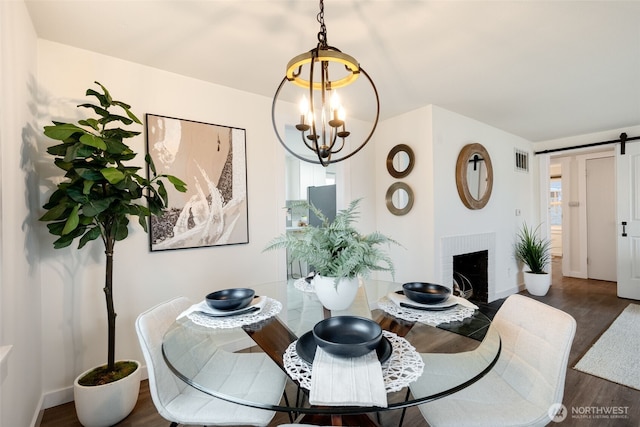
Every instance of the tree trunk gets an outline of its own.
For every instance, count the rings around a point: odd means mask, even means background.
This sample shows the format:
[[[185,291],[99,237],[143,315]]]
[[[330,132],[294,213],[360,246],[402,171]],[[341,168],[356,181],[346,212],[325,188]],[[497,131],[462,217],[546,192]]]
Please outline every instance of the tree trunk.
[[[116,316],[113,300],[113,250],[116,239],[108,238],[105,242],[106,265],[105,276],[105,285],[104,289],[107,311],[108,333],[108,360],[107,365],[109,370],[115,370],[115,336]]]

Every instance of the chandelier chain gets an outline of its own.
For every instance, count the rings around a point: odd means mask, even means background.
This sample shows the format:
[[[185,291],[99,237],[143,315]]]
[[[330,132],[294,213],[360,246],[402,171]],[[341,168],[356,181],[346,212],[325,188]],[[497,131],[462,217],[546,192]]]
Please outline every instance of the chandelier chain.
[[[317,20],[320,25],[320,31],[318,35],[319,46],[322,48],[326,48],[328,44],[327,39],[327,31],[326,26],[324,20],[324,4],[323,0],[320,0],[320,10],[317,16]]]

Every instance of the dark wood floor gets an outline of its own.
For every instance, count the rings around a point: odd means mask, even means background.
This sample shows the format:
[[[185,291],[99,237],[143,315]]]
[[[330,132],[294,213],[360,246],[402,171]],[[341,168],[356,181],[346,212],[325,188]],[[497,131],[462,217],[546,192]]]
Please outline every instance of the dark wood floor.
[[[576,371],[572,368],[582,356],[623,310],[632,300],[619,299],[616,295],[616,284],[611,282],[565,278],[561,274],[560,262],[556,259],[554,263],[553,286],[546,297],[533,297],[571,314],[577,321],[577,330],[570,356],[563,404],[567,407],[568,415],[564,422],[550,424],[566,427],[640,426],[640,391]],[[160,417],[155,409],[149,393],[148,382],[144,381],[141,385],[140,397],[132,414],[116,426],[121,427],[166,427],[170,424]],[[80,426],[72,403],[48,409],[43,413],[41,427],[71,427]],[[619,407],[628,412],[628,417],[621,419],[607,419],[591,416],[573,414],[606,410],[612,407]],[[428,426],[416,408],[409,408],[403,425],[410,427]],[[383,425],[396,426],[400,418],[399,411],[381,413],[381,421]],[[274,426],[289,422],[286,414],[277,414],[269,426]],[[489,314],[497,309],[501,301],[482,308],[489,310]]]

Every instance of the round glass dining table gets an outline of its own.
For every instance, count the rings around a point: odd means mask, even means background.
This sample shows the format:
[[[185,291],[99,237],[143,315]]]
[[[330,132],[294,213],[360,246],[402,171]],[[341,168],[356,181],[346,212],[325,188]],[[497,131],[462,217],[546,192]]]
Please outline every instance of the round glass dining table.
[[[495,328],[490,328],[490,319],[476,309],[465,318],[435,325],[420,321],[408,320],[392,314],[393,310],[384,310],[384,303],[389,304],[388,296],[401,290],[402,284],[386,281],[363,279],[355,301],[347,310],[332,312],[324,308],[313,291],[310,284],[301,279],[250,286],[259,296],[266,297],[272,304],[271,309],[275,314],[269,317],[262,316],[254,323],[235,325],[233,317],[220,319],[220,328],[190,320],[188,316],[179,317],[170,327],[163,338],[162,350],[165,361],[172,372],[190,386],[212,396],[245,406],[289,413],[335,415],[362,414],[400,409],[433,401],[465,388],[477,381],[492,369],[500,355],[501,341]],[[353,315],[370,318],[380,324],[385,332],[397,338],[391,343],[403,342],[424,361],[424,369],[406,369],[414,375],[402,389],[388,391],[386,408],[374,405],[356,406],[334,405],[330,406],[309,404],[307,388],[299,376],[291,375],[291,354],[300,337],[308,336],[314,325],[325,318],[338,315]],[[295,399],[285,399],[276,405],[262,401],[257,397],[249,399],[222,392],[214,382],[199,381],[193,360],[205,360],[217,351],[238,352],[263,352],[287,374],[287,390],[296,390],[298,395]],[[455,375],[446,377],[446,373],[434,372],[430,357],[447,357],[447,354],[465,356],[454,358],[461,366],[454,366]],[[386,363],[402,364],[404,359],[400,358]],[[397,366],[395,372],[402,372],[405,367]],[[310,363],[306,372],[311,375]],[[190,357],[185,357],[185,351],[190,352]]]

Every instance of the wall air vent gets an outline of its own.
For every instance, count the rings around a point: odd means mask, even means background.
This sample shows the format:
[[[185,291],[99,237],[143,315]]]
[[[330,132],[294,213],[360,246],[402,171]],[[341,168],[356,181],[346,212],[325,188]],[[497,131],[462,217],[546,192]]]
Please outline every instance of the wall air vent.
[[[514,158],[515,162],[515,171],[528,172],[529,170],[529,152],[516,148],[514,154],[515,154]]]

